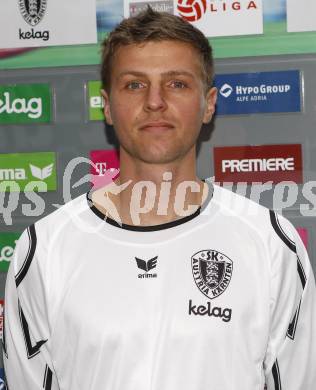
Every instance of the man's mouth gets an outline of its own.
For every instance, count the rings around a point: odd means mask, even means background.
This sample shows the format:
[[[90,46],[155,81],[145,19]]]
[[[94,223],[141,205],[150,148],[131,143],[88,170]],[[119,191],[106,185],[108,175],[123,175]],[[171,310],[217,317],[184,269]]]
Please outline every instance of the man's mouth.
[[[152,132],[162,132],[171,129],[175,127],[169,122],[161,121],[157,122],[149,122],[140,127],[140,130]]]

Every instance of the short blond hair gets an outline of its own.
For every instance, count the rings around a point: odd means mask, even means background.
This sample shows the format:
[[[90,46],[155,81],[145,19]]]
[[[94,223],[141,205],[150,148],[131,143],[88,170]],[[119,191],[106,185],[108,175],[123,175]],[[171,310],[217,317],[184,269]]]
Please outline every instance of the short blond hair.
[[[203,80],[206,92],[212,87],[214,74],[214,66],[212,52],[212,48],[208,40],[201,31],[188,22],[181,18],[165,12],[156,12],[149,5],[147,10],[142,12],[135,16],[123,20],[104,40],[102,44],[102,53],[101,74],[102,86],[109,94],[111,87],[111,80],[112,60],[117,49],[122,46],[133,44],[139,44],[154,41],[161,41],[170,40],[182,42],[190,44],[195,48],[200,55]]]

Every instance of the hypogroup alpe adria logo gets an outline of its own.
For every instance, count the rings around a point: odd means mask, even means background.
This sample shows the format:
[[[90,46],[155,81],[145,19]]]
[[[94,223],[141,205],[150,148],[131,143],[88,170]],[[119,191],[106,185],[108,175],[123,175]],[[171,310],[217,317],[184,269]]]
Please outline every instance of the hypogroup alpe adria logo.
[[[22,15],[24,19],[27,23],[33,27],[40,23],[40,22],[43,18],[45,14],[47,6],[47,0],[19,0],[19,8]]]
[[[226,98],[227,98],[231,95],[233,91],[233,87],[230,85],[226,83],[220,88],[220,90],[219,91],[222,96]]]

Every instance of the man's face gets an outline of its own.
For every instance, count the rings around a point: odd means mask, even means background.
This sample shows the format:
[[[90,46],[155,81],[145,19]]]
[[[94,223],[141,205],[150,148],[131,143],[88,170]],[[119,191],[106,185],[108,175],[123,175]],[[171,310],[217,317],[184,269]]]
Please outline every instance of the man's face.
[[[105,114],[108,123],[114,126],[121,147],[132,157],[148,163],[161,164],[173,162],[181,159],[194,147],[202,125],[210,121],[214,112],[216,99],[216,88],[211,89],[205,96],[200,59],[198,53],[191,45],[177,41],[163,41],[159,42],[150,42],[140,45],[130,45],[121,47],[117,50],[112,64],[111,87],[110,95],[103,91],[105,102]]]

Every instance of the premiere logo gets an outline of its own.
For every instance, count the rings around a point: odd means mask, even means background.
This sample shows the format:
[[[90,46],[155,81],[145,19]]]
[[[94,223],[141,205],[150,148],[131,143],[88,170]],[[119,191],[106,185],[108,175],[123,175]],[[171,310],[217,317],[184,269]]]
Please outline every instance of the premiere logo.
[[[247,183],[262,182],[260,183],[271,181],[274,183],[279,183],[283,181],[291,181],[297,183],[303,183],[302,162],[302,156],[301,145],[297,144],[292,144],[288,145],[273,145],[251,146],[225,147],[214,147],[215,180],[221,183],[225,182],[230,183],[234,183],[243,182]]]
[[[288,158],[281,158],[259,159],[227,160],[222,160],[222,172],[256,172],[261,171],[259,172],[274,171],[294,171],[295,167],[295,162],[293,157]]]
[[[232,313],[232,309],[228,308],[223,309],[220,307],[213,307],[211,306],[211,302],[207,302],[207,304],[205,305],[198,305],[198,306],[193,304],[192,300],[189,300],[189,308],[188,313],[189,315],[200,316],[206,316],[211,317],[220,318],[225,322],[229,322],[231,321]]]

